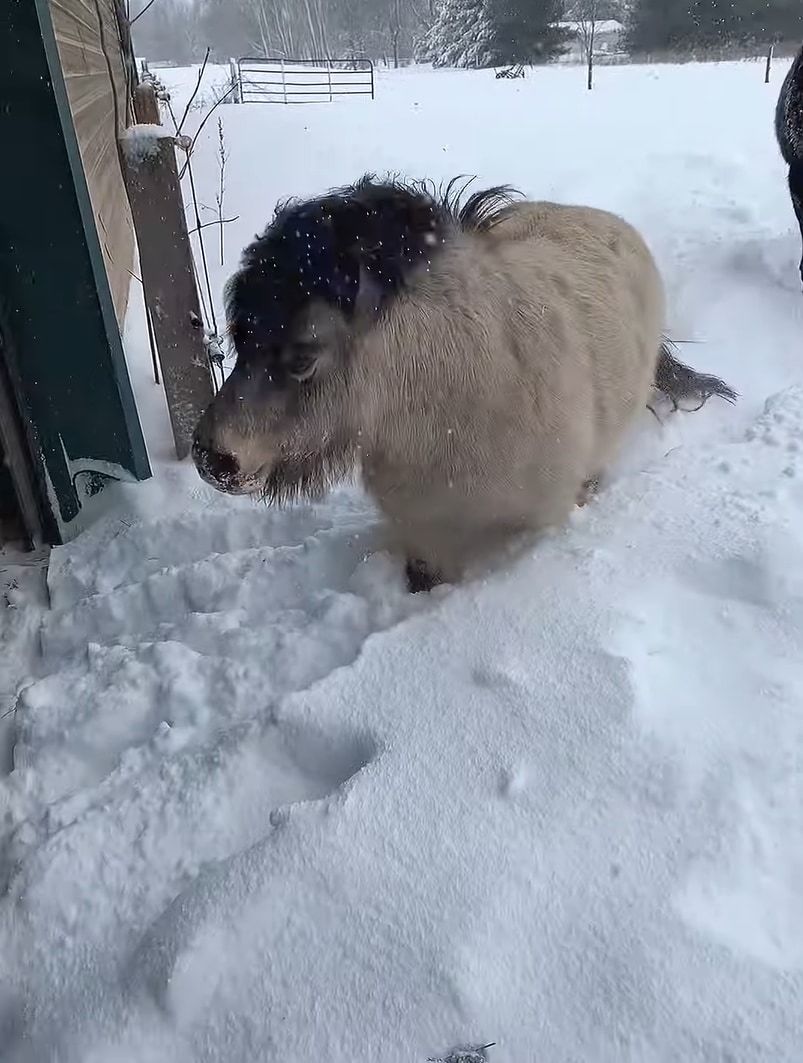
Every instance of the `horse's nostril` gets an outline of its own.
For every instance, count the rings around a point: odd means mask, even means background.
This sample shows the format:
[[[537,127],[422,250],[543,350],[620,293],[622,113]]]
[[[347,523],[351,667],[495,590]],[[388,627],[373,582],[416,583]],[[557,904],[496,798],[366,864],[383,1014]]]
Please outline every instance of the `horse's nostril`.
[[[197,467],[203,478],[218,484],[230,483],[236,479],[238,472],[238,463],[232,455],[201,446],[196,442],[193,447],[193,458]]]
[[[238,465],[234,457],[230,455],[213,451],[209,456],[211,468],[214,476],[219,480],[230,480],[235,478],[238,472]]]

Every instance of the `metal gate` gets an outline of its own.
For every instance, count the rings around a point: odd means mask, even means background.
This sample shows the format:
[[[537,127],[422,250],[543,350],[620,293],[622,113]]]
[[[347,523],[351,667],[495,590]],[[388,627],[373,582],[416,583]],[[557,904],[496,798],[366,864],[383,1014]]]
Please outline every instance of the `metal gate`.
[[[292,104],[324,102],[332,102],[335,97],[358,96],[374,96],[374,65],[369,59],[328,59],[324,60],[288,59],[267,59],[246,57],[237,60],[233,73],[236,78],[236,95],[240,103],[261,102]]]

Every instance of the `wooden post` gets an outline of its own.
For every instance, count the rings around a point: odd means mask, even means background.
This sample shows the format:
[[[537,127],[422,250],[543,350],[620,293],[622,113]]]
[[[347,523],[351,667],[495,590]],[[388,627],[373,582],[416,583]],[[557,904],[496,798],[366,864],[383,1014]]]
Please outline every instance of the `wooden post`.
[[[765,74],[765,85],[770,83],[771,66],[774,55],[774,44],[770,44],[767,56]]]
[[[587,82],[587,88],[590,92],[593,88],[593,71],[594,57],[595,35],[596,21],[594,17],[591,23],[590,33],[588,41],[588,59]]]
[[[134,113],[138,124],[160,124],[161,120],[159,105],[153,85],[147,82],[139,83],[134,89],[133,94]]]
[[[163,127],[152,124],[135,126],[127,130],[122,142],[125,177],[136,232],[145,298],[150,311],[162,372],[177,455],[181,460],[189,453],[195,425],[215,394],[204,339],[199,298],[193,271],[193,261],[178,176],[173,136]]]
[[[231,101],[234,103],[242,103],[242,89],[241,78],[237,61],[233,58],[230,58],[229,62],[231,93]]]

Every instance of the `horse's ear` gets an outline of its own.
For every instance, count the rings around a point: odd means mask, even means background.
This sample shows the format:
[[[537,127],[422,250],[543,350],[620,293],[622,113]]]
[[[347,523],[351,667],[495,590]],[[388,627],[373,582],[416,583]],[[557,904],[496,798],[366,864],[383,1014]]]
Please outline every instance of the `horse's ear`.
[[[330,298],[346,315],[350,316],[357,296],[359,284],[359,257],[355,250],[350,247],[337,246],[334,252],[333,260],[327,280],[328,292]]]
[[[381,308],[383,293],[383,289],[368,267],[360,264],[358,276],[358,284],[356,296],[354,303],[354,315],[356,319],[364,321],[370,320],[378,315]]]
[[[338,262],[330,279],[329,292],[336,304],[347,319],[369,319],[379,311],[383,293],[382,287],[374,274],[370,265],[365,265],[360,249],[352,248],[338,255]]]

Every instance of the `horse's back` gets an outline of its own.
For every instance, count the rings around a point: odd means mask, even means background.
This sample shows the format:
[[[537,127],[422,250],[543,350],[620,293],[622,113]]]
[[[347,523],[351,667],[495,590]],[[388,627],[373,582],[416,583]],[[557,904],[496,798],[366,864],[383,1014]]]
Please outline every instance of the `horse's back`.
[[[653,379],[665,314],[663,284],[651,251],[636,229],[618,216],[600,209],[545,203],[527,203],[515,205],[492,231],[492,241],[500,258],[516,265],[513,271],[521,281],[531,278],[533,303],[547,308],[562,321],[563,350],[553,351],[557,362],[575,361],[575,372],[587,376],[595,392],[594,401],[597,411],[611,413],[603,420],[616,422],[624,404],[630,414],[630,395],[639,404]]]

